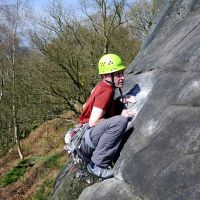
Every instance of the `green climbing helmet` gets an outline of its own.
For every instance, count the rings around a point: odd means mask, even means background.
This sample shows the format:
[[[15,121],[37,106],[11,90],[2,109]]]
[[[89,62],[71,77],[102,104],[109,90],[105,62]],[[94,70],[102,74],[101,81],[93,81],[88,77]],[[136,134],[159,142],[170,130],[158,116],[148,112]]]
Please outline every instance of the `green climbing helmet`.
[[[108,54],[104,55],[99,61],[98,66],[99,73],[100,75],[103,74],[107,74],[115,72],[122,70],[126,68],[123,64],[123,61],[122,60],[118,55],[114,54]]]

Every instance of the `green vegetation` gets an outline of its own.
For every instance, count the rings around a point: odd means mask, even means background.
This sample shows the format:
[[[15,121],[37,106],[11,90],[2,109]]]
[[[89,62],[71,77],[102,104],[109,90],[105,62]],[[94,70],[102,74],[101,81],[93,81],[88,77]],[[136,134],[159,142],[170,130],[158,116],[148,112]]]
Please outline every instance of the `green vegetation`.
[[[54,183],[54,177],[50,177],[52,178],[49,178],[43,183],[41,187],[37,189],[35,193],[33,194],[32,199],[33,200],[44,200],[48,199],[48,198],[52,191]]]
[[[43,156],[40,156],[39,160],[38,158],[38,164],[39,162],[41,166],[42,164],[46,170],[48,169],[52,169],[55,168],[59,169],[63,166],[62,165],[60,161],[61,158],[62,160],[62,153],[60,152],[54,152]]]
[[[64,156],[66,155],[61,152],[53,152],[48,154],[40,156],[27,158],[20,161],[18,165],[14,167],[5,174],[0,181],[0,186],[5,187],[10,184],[16,182],[21,178],[23,178],[25,182],[29,177],[26,177],[25,174],[27,170],[28,167],[32,167],[31,169],[34,173],[38,174],[38,178],[39,178],[44,181],[42,181],[39,186],[34,193],[32,197],[33,200],[46,200],[47,198],[51,193],[53,189],[54,182],[57,174],[55,171],[59,171],[63,166],[63,158],[67,158]]]
[[[46,200],[51,193],[52,192],[56,176],[56,174],[52,176],[48,176],[51,174],[51,171],[56,169],[58,171],[63,167],[63,163],[62,161],[63,157],[63,153],[59,152],[54,152],[44,156],[39,156],[37,164],[39,169],[40,168],[45,169],[44,173],[40,176],[44,178],[44,182],[42,184],[35,192],[32,197],[32,200]]]
[[[28,158],[21,160],[17,166],[16,166],[6,173],[0,181],[0,185],[5,186],[14,182],[15,182],[21,178],[25,173],[27,168],[33,166],[35,163],[35,158]]]
[[[76,10],[69,10],[64,3],[64,1],[57,0],[49,2],[49,6],[44,16],[38,16],[38,21],[33,18],[34,23],[37,28],[28,31],[24,29],[31,22],[31,18],[28,5],[24,0],[9,3],[6,1],[0,3],[1,10],[0,17],[5,20],[0,21],[1,30],[0,31],[0,98],[0,155],[6,154],[13,145],[18,145],[18,153],[21,159],[26,152],[23,152],[24,148],[20,144],[20,140],[28,136],[34,128],[50,119],[57,117],[64,111],[72,111],[78,115],[90,92],[99,79],[97,72],[97,63],[102,54],[109,53],[115,53],[120,55],[127,66],[137,54],[142,43],[141,38],[136,35],[146,36],[152,23],[152,5],[151,1],[144,0],[135,2],[127,6],[128,0],[110,1],[101,1],[85,0],[80,2],[79,6],[83,12],[81,18],[75,14]],[[25,48],[21,42],[25,40],[29,41],[31,45]]]

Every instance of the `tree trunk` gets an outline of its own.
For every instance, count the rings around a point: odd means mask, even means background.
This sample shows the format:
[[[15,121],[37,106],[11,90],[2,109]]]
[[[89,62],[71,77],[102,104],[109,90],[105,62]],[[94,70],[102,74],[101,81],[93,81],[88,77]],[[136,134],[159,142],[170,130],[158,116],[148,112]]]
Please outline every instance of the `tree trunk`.
[[[11,63],[12,67],[12,105],[13,119],[13,123],[14,137],[18,152],[20,159],[23,159],[24,157],[22,153],[22,152],[18,135],[17,127],[17,123],[16,108],[16,103],[15,99],[16,93],[15,95],[16,91],[16,84],[15,86],[16,78],[15,74],[16,72],[15,59],[15,55],[16,49],[15,49],[17,37],[16,38],[17,32],[16,28],[15,28],[13,36],[13,39],[12,43],[13,41],[12,50],[12,59]],[[17,0],[17,10],[18,12],[18,7],[19,3]]]
[[[1,82],[0,95],[0,102],[3,95],[3,88],[4,84],[3,75],[3,69],[1,69],[1,75],[0,73],[1,78]]]
[[[23,159],[24,157],[22,153],[22,152],[18,136],[17,131],[17,122],[16,115],[15,96],[15,65],[14,60],[15,62],[14,55],[14,51],[13,54],[13,67],[12,76],[13,80],[12,81],[13,85],[12,83],[12,104],[13,120],[13,125],[14,137],[18,152],[20,159]]]

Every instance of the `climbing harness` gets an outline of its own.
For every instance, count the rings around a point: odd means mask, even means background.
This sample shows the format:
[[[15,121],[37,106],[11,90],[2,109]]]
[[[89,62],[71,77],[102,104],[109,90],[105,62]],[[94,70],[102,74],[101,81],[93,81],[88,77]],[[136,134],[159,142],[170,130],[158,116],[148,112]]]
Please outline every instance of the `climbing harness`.
[[[77,149],[81,149],[80,148],[81,141],[87,129],[88,130],[90,128],[88,124],[88,123],[84,124],[77,124],[75,127],[68,130],[65,136],[65,141],[66,145],[64,146],[65,150],[69,153],[67,154],[73,154]]]
[[[89,127],[88,123],[85,124],[79,124],[77,125],[73,128],[68,130],[65,136],[65,140],[66,146],[65,144],[64,148],[67,152],[69,160],[70,158],[71,160],[71,164],[70,168],[74,175],[77,180],[84,179],[85,179],[88,184],[91,184],[93,181],[93,177],[88,173],[87,169],[87,165],[90,160],[83,155],[80,150],[80,148],[81,142],[83,138],[87,138],[88,141],[88,136],[84,137],[91,131],[89,131],[90,127]],[[93,145],[92,142],[91,145]]]

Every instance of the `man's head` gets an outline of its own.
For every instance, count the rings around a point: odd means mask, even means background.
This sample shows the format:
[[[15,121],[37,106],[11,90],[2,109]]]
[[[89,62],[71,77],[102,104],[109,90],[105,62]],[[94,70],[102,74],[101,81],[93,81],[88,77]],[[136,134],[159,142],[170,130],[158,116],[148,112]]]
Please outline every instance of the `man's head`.
[[[118,88],[121,88],[123,85],[124,79],[124,75],[123,73],[126,67],[123,64],[122,60],[118,55],[114,54],[105,54],[99,61],[98,67],[99,71],[99,73],[102,77],[104,81],[105,80],[109,82],[113,85]]]

